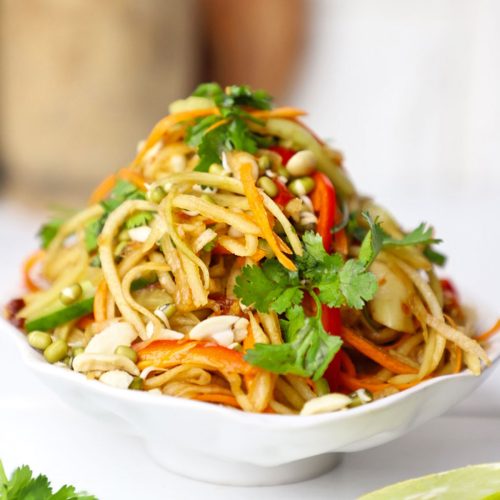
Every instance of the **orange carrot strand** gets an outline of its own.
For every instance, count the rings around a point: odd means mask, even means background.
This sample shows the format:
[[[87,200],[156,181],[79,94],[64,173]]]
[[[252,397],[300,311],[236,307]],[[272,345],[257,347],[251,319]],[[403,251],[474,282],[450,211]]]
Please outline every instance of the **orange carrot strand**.
[[[195,400],[213,403],[223,404],[229,406],[237,408],[241,408],[235,397],[233,396],[222,394],[200,394],[193,397]]]
[[[395,358],[385,351],[360,335],[349,329],[344,327],[342,330],[341,336],[345,342],[360,352],[380,365],[394,373],[401,374],[408,374],[417,373],[416,369]]]
[[[32,279],[31,276],[31,272],[33,268],[45,255],[45,251],[40,249],[28,257],[25,261],[23,267],[23,277],[24,285],[30,292],[34,292],[40,289]]]
[[[496,323],[489,329],[481,334],[474,339],[479,342],[484,342],[494,335],[500,331],[500,319],[498,319]]]
[[[249,163],[245,163],[241,166],[240,175],[245,195],[248,200],[250,208],[255,218],[255,221],[260,228],[263,236],[266,240],[275,254],[280,263],[286,268],[292,271],[296,271],[296,266],[282,251],[277,241],[270,225],[266,210],[264,206],[262,197],[255,185],[252,173],[252,165]]]
[[[95,321],[98,322],[105,321],[107,318],[106,310],[107,298],[107,284],[105,280],[102,280],[98,286],[96,290],[94,301],[93,309]]]

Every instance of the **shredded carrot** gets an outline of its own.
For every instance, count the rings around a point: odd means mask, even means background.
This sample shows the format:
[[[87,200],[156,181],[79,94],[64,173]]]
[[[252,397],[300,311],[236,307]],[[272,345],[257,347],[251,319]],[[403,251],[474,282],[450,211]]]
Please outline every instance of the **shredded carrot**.
[[[169,129],[175,125],[184,122],[194,119],[198,117],[207,116],[215,114],[219,114],[219,110],[216,108],[209,108],[205,109],[199,109],[172,114],[165,117],[156,124],[133,162],[134,166],[139,164],[149,149],[156,144]]]
[[[273,232],[275,238],[279,246],[279,248],[284,252],[282,253],[290,254],[293,252],[292,251],[288,245],[275,233]]]
[[[204,134],[206,134],[229,122],[229,119],[223,119],[213,124],[205,130]]]
[[[410,388],[418,384],[424,380],[431,378],[431,376],[427,376],[423,380],[418,379],[412,382],[403,384],[393,384],[380,381],[374,377],[367,377],[359,378],[351,376],[343,372],[340,372],[340,376],[341,384],[346,388],[351,391],[364,388],[369,390],[372,392],[376,392],[391,388],[395,388],[399,390],[402,390]]]
[[[233,396],[222,394],[200,394],[193,397],[193,399],[206,402],[223,404],[229,406],[237,408],[241,408],[235,397]]]
[[[274,414],[276,413],[269,404],[262,413],[270,414]]]
[[[114,186],[116,182],[116,174],[111,174],[104,179],[97,187],[93,192],[89,199],[89,205],[93,205],[101,201],[107,196]]]
[[[106,312],[107,296],[108,291],[107,288],[107,284],[105,280],[102,280],[98,286],[95,294],[93,308],[94,317],[96,322],[105,321],[107,318]]]
[[[261,249],[257,249],[257,251],[251,256],[250,257],[254,262],[258,262],[261,260],[266,256],[266,252],[265,252]]]
[[[336,232],[333,236],[333,247],[335,252],[339,252],[344,255],[348,255],[348,241],[347,237],[346,232],[343,228],[342,230]]]
[[[484,342],[489,339],[489,338],[495,334],[500,331],[500,319],[498,319],[496,323],[489,329],[481,334],[474,339],[479,342]]]
[[[455,363],[453,369],[453,373],[458,373],[461,371],[462,365],[463,352],[461,348],[457,345],[455,343]]]
[[[292,271],[296,271],[296,266],[281,250],[270,225],[261,195],[255,185],[252,173],[252,165],[249,163],[245,163],[241,166],[240,173],[240,177],[243,184],[244,193],[248,200],[250,208],[255,217],[255,221],[260,228],[263,236],[266,240],[275,254],[280,263],[286,268]]]
[[[417,373],[416,369],[402,362],[360,335],[349,329],[344,327],[340,335],[344,341],[366,356],[394,373],[401,374]]]
[[[248,328],[248,332],[243,342],[243,351],[246,352],[254,347],[255,343],[255,340],[252,329],[251,324],[249,324]]]
[[[342,372],[339,373],[340,379],[341,384],[345,387],[350,391],[354,391],[360,389],[367,389],[373,392],[378,392],[391,386],[386,383],[381,382],[379,383],[375,383],[354,377]]]
[[[38,291],[40,289],[32,279],[31,276],[31,271],[36,264],[45,256],[45,250],[40,249],[28,257],[25,261],[23,267],[23,279],[25,287],[31,292]]]
[[[282,107],[269,110],[261,110],[251,111],[250,113],[253,117],[258,118],[264,119],[275,118],[295,118],[306,115],[307,113],[301,109],[290,107]]]
[[[354,376],[355,378],[357,374],[355,366],[351,359],[344,349],[342,349],[339,353],[341,366],[346,372],[349,376]]]
[[[84,316],[77,321],[76,326],[78,328],[82,330],[84,330],[95,321],[94,318],[93,314],[89,314],[85,316]]]
[[[129,168],[121,168],[117,174],[112,174],[106,177],[96,188],[89,199],[89,205],[96,204],[107,197],[115,185],[118,178],[130,181],[140,189],[145,191],[145,180],[140,174],[133,171]]]
[[[225,373],[239,373],[244,375],[248,374],[255,373],[257,369],[244,360],[242,353],[219,345],[201,341],[188,341],[156,340],[137,352],[139,360],[138,365],[140,370],[153,365],[163,368],[167,368],[181,364],[208,365],[208,369],[216,370]]]
[[[131,170],[130,168],[122,168],[118,173],[118,177],[122,179],[127,180],[136,185],[139,189],[144,190],[146,189],[144,177],[140,174]]]

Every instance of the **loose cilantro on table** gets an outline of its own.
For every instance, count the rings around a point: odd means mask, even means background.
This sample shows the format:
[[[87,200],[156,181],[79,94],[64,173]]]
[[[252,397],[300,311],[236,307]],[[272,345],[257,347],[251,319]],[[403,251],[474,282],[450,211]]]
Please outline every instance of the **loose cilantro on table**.
[[[208,83],[199,86],[192,95],[211,98],[221,114],[200,118],[188,130],[186,141],[189,145],[198,148],[199,163],[195,169],[196,171],[207,172],[212,163],[221,163],[222,151],[238,150],[253,153],[267,140],[251,131],[248,125],[248,121],[261,123],[245,111],[244,107],[248,107],[265,110],[270,109],[272,99],[266,92],[259,90],[253,91],[247,86],[228,86],[225,91],[217,83]]]
[[[363,216],[368,223],[370,228],[362,242],[359,258],[367,267],[374,261],[380,251],[385,248],[406,246],[425,245],[429,249],[431,244],[439,243],[443,240],[433,238],[433,231],[432,227],[428,227],[425,223],[421,223],[418,227],[400,239],[393,238],[386,233],[377,219],[373,220],[367,212],[363,212]],[[437,255],[444,257],[440,254]]]
[[[321,236],[307,231],[303,236],[304,254],[295,258],[297,271],[288,271],[275,259],[266,259],[261,266],[245,266],[236,281],[235,293],[245,305],[255,307],[257,311],[266,312],[272,310],[279,314],[285,314],[288,320],[282,322],[286,343],[279,345],[257,344],[253,349],[248,351],[245,357],[250,363],[276,373],[292,373],[311,377],[315,380],[321,377],[343,342],[338,337],[329,335],[324,329],[322,323],[322,304],[332,307],[346,306],[359,309],[374,296],[377,289],[376,277],[366,270],[366,265],[358,259],[343,260],[340,254],[328,254],[324,249]],[[306,316],[301,305],[305,293],[312,297],[316,304],[316,316]]]
[[[45,475],[39,475],[35,477],[29,467],[25,465],[15,469],[9,480],[0,460],[0,500],[96,500],[98,499],[94,496],[84,492],[77,492],[73,486],[66,485],[62,487],[54,493],[49,481]]]

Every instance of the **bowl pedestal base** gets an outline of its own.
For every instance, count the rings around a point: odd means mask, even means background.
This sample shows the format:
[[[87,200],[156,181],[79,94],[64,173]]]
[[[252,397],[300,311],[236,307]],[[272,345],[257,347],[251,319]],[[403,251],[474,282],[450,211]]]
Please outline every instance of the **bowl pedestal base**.
[[[236,486],[269,486],[299,482],[311,479],[330,471],[341,462],[342,453],[328,453],[276,466],[262,466],[241,462],[234,462],[207,456],[198,452],[158,442],[153,443],[149,442],[147,446],[150,453],[157,463],[172,472],[189,478],[216,484],[220,484]]]

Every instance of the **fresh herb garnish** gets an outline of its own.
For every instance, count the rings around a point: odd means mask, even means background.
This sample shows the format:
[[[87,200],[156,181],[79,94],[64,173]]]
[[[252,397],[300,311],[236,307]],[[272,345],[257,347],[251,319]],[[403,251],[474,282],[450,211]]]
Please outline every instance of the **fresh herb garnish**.
[[[201,84],[194,92],[193,96],[207,97],[212,99],[221,114],[200,118],[188,129],[186,141],[189,145],[198,148],[199,163],[196,167],[195,171],[207,172],[212,163],[220,163],[223,151],[238,150],[254,153],[266,139],[252,132],[248,126],[248,121],[260,123],[243,109],[249,107],[259,109],[271,109],[271,98],[266,92],[259,90],[253,91],[247,86],[230,86],[224,90],[216,83]]]
[[[37,235],[41,241],[41,247],[46,250],[56,235],[65,220],[61,218],[54,218],[49,221],[41,226]]]
[[[101,202],[101,206],[105,209],[103,215],[98,219],[91,221],[86,225],[84,238],[87,251],[91,252],[97,249],[99,236],[110,213],[121,205],[124,201],[131,200],[144,200],[145,196],[143,192],[138,189],[135,185],[123,179],[119,179],[107,198]],[[152,214],[148,212],[139,212],[130,217],[125,224],[128,229],[145,224],[152,218]]]
[[[359,259],[350,259],[345,262],[340,254],[328,254],[324,249],[321,236],[311,232],[306,232],[303,237],[304,255],[295,259],[297,271],[288,271],[275,259],[266,259],[261,266],[245,266],[236,281],[235,293],[246,306],[253,305],[258,311],[265,312],[272,310],[279,314],[285,314],[289,323],[283,323],[286,343],[281,345],[267,345],[257,344],[254,349],[247,352],[246,359],[252,364],[277,373],[293,373],[311,377],[315,380],[323,375],[324,371],[342,343],[339,337],[329,335],[324,329],[322,323],[322,303],[331,307],[347,306],[361,310],[367,300],[372,299],[377,289],[376,278]],[[301,304],[305,293],[311,296],[316,304],[316,316],[305,316]],[[298,311],[302,311],[302,318]]]
[[[288,373],[306,377],[310,377],[314,380],[318,380],[323,374],[342,344],[340,337],[329,335],[324,329],[319,316],[306,316],[302,307],[297,305],[288,309],[286,313],[286,320],[281,320],[286,342],[278,345],[258,344],[246,353],[245,358],[249,363],[276,373]]]
[[[437,265],[438,266],[443,266],[446,264],[447,258],[445,255],[435,250],[432,246],[429,245],[424,248],[423,255],[432,263]]]
[[[50,220],[41,226],[37,234],[41,241],[41,247],[46,250],[50,244],[57,234],[60,228],[75,212],[74,210],[63,207],[56,206],[58,207],[52,207],[53,216]]]
[[[147,225],[153,218],[153,213],[146,211],[140,211],[133,215],[128,218],[125,224],[126,229],[131,229],[142,226]]]
[[[406,246],[425,245],[429,248],[429,245],[442,242],[442,240],[433,238],[433,229],[424,223],[422,223],[415,229],[400,239],[393,238],[386,233],[377,219],[374,221],[368,213],[363,212],[363,216],[368,223],[370,228],[363,240],[360,251],[359,259],[368,267],[375,259],[380,251],[385,248]]]
[[[77,492],[73,486],[64,486],[54,493],[49,481],[45,475],[39,475],[33,478],[33,474],[28,466],[24,465],[15,469],[10,478],[8,479],[0,460],[0,500],[97,500],[97,498],[84,492]]]

